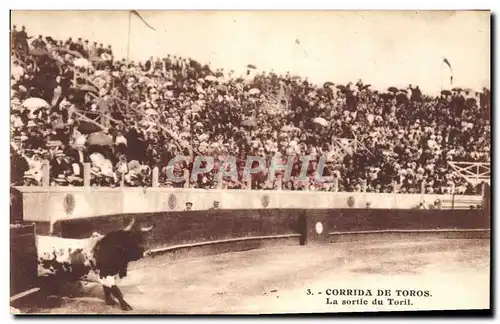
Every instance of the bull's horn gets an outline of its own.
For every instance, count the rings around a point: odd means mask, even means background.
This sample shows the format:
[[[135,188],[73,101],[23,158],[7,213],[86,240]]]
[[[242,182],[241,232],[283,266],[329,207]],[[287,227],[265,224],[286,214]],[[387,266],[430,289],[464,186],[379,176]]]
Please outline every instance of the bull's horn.
[[[142,227],[141,230],[143,232],[148,232],[152,230],[154,226],[155,225],[152,225],[148,227]]]
[[[132,219],[129,224],[125,227],[124,231],[130,231],[133,227],[135,223],[135,218],[132,218]]]

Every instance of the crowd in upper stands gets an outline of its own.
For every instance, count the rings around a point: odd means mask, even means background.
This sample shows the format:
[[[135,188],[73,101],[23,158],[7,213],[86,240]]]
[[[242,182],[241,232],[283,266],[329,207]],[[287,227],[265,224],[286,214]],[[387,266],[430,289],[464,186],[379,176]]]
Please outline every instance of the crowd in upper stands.
[[[277,181],[268,181],[267,170],[255,175],[251,184],[252,189],[273,190],[280,184],[283,190],[351,191],[420,193],[423,185],[426,193],[449,193],[454,186],[456,194],[474,193],[475,188],[448,166],[447,161],[490,162],[490,92],[486,89],[479,93],[469,89],[456,88],[441,92],[441,96],[427,96],[416,86],[410,85],[404,89],[390,88],[385,91],[377,91],[360,80],[354,84],[341,85],[330,82],[317,86],[302,77],[261,72],[250,63],[246,75],[237,76],[232,72],[201,64],[193,59],[170,55],[141,62],[114,58],[112,46],[85,39],[56,40],[49,36],[29,37],[24,27],[18,31],[14,25],[11,31],[11,183],[17,185],[42,185],[44,159],[50,161],[50,185],[83,185],[83,163],[91,162],[91,184],[95,186],[151,186],[153,168],[159,167],[159,186],[180,187],[188,184],[167,179],[167,163],[176,155],[207,155],[215,157],[215,170],[189,183],[191,188],[214,188],[216,173],[225,157],[237,156],[239,180],[224,178],[223,189],[246,189],[248,184],[241,180],[246,155],[257,155],[270,158],[292,156],[296,158],[291,180]],[[301,165],[299,158],[305,155],[326,157],[325,176],[333,176],[338,180],[323,183],[315,182],[313,176],[318,161],[312,161],[308,169],[309,181],[297,180]],[[193,167],[190,162],[179,162],[172,167],[175,175],[182,176]]]

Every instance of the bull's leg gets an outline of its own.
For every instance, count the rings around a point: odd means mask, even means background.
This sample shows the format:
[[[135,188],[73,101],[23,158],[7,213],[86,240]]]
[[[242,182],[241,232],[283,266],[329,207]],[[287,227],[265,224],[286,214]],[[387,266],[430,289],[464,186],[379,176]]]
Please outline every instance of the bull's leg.
[[[132,307],[123,299],[123,295],[120,290],[116,285],[115,285],[110,288],[111,293],[116,297],[120,305],[121,309],[127,311],[132,310]]]
[[[103,287],[105,299],[106,304],[109,305],[116,305],[116,301],[114,300],[111,292],[111,288],[104,286]]]

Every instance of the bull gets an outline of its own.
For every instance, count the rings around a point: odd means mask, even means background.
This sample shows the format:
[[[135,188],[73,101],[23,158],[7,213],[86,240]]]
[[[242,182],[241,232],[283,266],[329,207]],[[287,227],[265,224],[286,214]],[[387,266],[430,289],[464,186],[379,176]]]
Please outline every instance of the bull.
[[[102,235],[94,233],[90,238],[82,239],[71,239],[49,236],[37,236],[38,262],[38,276],[59,284],[64,282],[68,283],[81,281],[86,282],[96,282],[102,284],[104,292],[104,298],[107,305],[116,305],[114,298],[118,301],[121,309],[127,311],[132,310],[131,306],[124,300],[123,295],[117,285],[121,279],[126,276],[129,262],[138,260],[147,255],[144,242],[144,234],[152,230],[154,225],[144,228],[137,227],[134,218],[125,228]]]

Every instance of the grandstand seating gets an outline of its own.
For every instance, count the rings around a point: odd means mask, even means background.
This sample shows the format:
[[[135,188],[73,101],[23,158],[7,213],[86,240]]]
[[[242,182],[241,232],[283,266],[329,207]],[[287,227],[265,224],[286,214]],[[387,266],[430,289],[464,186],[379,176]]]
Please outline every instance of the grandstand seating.
[[[248,78],[237,78],[221,69],[215,70],[192,59],[170,56],[138,62],[114,58],[112,48],[82,39],[65,41],[41,36],[29,39],[24,29],[20,31],[13,29],[12,34],[11,102],[11,185],[42,185],[42,159],[50,160],[50,185],[83,185],[83,163],[92,163],[92,186],[150,186],[153,167],[160,169],[159,185],[166,187],[185,186],[168,180],[166,173],[167,164],[174,155],[214,155],[218,165],[227,156],[237,156],[241,160],[250,155],[263,155],[269,160],[277,155],[297,157],[291,180],[283,183],[283,190],[354,191],[420,193],[423,186],[427,193],[449,193],[452,187],[457,195],[477,193],[476,188],[448,166],[447,161],[490,162],[490,92],[486,89],[479,93],[472,90],[455,88],[436,97],[424,95],[417,86],[378,91],[360,81],[343,85],[330,82],[317,86],[298,76],[253,71]],[[309,169],[310,181],[298,181],[296,177],[300,171],[299,157],[304,155],[327,156],[325,174],[337,177],[335,184],[313,182],[314,164]],[[193,188],[213,188],[217,167],[211,172],[188,184]],[[252,189],[276,189],[277,182],[267,181],[267,175],[263,172],[253,177]],[[224,178],[224,189],[244,189],[246,183]],[[174,174],[183,174],[192,167],[188,162],[174,165]],[[342,139],[360,144],[353,149],[338,149]]]

